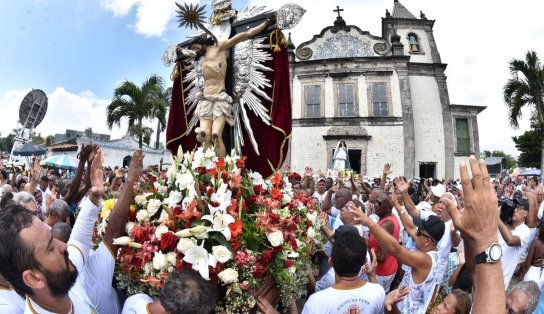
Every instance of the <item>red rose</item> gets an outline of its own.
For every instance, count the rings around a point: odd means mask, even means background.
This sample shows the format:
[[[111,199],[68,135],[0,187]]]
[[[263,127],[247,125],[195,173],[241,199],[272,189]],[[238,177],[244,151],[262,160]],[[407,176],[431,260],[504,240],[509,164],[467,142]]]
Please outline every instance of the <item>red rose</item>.
[[[269,215],[269,217],[272,221],[274,223],[279,221],[280,217],[278,214],[274,213],[270,212],[272,213],[269,213],[268,217]]]
[[[226,172],[222,172],[221,175],[222,180],[223,178],[224,183],[227,183],[228,181],[228,173]]]
[[[247,198],[246,202],[246,206],[249,208],[252,208],[256,203],[257,197],[255,195],[251,195]]]
[[[290,259],[288,259],[284,261],[284,268],[288,268],[292,266],[294,263],[294,261]]]
[[[133,237],[135,241],[135,242],[142,243],[145,241],[145,233],[143,228],[139,225],[135,225],[132,232]]]
[[[173,249],[176,245],[176,238],[174,234],[175,233],[169,232],[162,234],[160,245],[161,251],[165,251],[171,249]]]
[[[274,250],[272,249],[271,249],[264,251],[262,254],[261,259],[260,259],[263,264],[268,264],[272,259],[274,252]]]
[[[262,278],[265,274],[265,272],[266,268],[262,265],[260,263],[256,263],[255,266],[255,271],[253,272],[253,276],[257,278]]]
[[[259,195],[262,194],[263,190],[263,187],[260,185],[255,185],[253,188],[253,189],[255,193],[255,194]]]
[[[288,237],[288,241],[291,245],[294,251],[297,251],[298,249],[298,243],[297,243],[295,238],[293,236],[289,235]]]
[[[180,215],[182,212],[182,207],[179,205],[175,205],[177,206],[174,206],[173,210],[173,214],[176,216]]]
[[[215,191],[214,189],[210,187],[207,191],[208,198],[209,196],[210,198]]]
[[[299,216],[295,216],[293,220],[296,224],[300,224],[301,222],[301,217]]]
[[[206,168],[204,167],[200,167],[196,168],[196,169],[199,175],[202,175],[206,173]]]

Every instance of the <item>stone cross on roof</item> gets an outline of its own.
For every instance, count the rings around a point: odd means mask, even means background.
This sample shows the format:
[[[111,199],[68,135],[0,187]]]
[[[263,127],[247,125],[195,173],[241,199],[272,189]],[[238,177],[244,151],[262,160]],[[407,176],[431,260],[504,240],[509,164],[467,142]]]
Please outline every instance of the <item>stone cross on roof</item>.
[[[338,14],[338,18],[342,18],[340,14],[341,11],[344,11],[344,9],[340,9],[338,5],[336,8],[338,9],[334,10],[333,11],[333,12],[337,12]]]

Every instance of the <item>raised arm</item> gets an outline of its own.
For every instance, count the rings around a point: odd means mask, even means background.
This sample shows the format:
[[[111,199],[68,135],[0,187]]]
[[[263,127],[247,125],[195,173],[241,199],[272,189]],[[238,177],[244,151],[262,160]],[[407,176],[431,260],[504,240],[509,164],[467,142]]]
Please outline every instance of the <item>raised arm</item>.
[[[527,217],[527,223],[526,223],[529,228],[534,228],[538,227],[539,222],[538,215],[538,210],[539,204],[537,198],[534,193],[530,192],[524,192],[524,194],[527,198],[529,203],[529,211]]]
[[[409,217],[407,212],[400,205],[396,196],[396,193],[392,193],[390,197],[391,202],[393,206],[397,212],[401,220],[402,225],[409,235],[411,237],[414,239],[416,237],[417,229],[417,228],[410,217]],[[395,182],[394,183],[396,186]]]
[[[249,39],[254,37],[260,33],[264,30],[269,26],[275,24],[276,20],[275,15],[272,15],[266,19],[266,21],[255,27],[250,29],[246,32],[240,33],[227,40],[219,42],[219,46],[221,50],[226,50],[231,48],[237,44],[241,42]]]
[[[321,207],[322,211],[327,213],[330,214],[331,214],[332,202],[331,203],[332,194],[338,191],[338,187],[334,186],[327,191]]]
[[[394,183],[397,188],[401,194],[404,205],[409,214],[413,217],[420,217],[420,210],[416,208],[413,202],[408,193],[409,185],[402,177],[398,177],[394,179]]]
[[[70,205],[75,204],[74,199],[79,190],[84,170],[85,170],[85,165],[89,157],[93,150],[91,144],[83,147],[79,155],[80,161],[74,178],[71,183],[70,188],[66,195],[63,198],[64,201]],[[88,167],[90,168],[90,163]]]
[[[142,161],[144,156],[141,150],[137,150],[134,154],[129,167],[127,180],[126,181],[125,186],[110,214],[108,225],[104,236],[103,241],[113,252],[117,252],[118,247],[113,244],[114,239],[124,235],[125,231],[125,226],[127,222],[130,206],[134,198],[133,187],[137,181],[141,173],[142,167]]]
[[[503,238],[508,245],[509,246],[521,246],[521,240],[519,236],[514,236],[507,226],[499,219],[499,230]]]
[[[374,236],[379,245],[386,249],[391,254],[401,263],[412,267],[415,280],[419,282],[427,277],[429,271],[432,265],[432,260],[430,256],[425,253],[417,251],[411,251],[399,244],[399,242],[384,229],[376,223],[371,220],[362,210],[362,208],[353,206],[351,204],[347,206],[349,210],[356,215],[355,219],[370,229],[370,231]]]
[[[391,166],[392,165],[388,163],[387,162],[384,166],[381,179],[380,182],[380,189],[383,191],[385,191],[385,185],[387,178],[388,175],[392,173]]]
[[[460,230],[465,246],[465,258],[468,266],[469,261],[475,262],[475,256],[483,252],[492,244],[498,242],[497,232],[499,221],[499,212],[497,208],[497,197],[489,181],[489,176],[484,159],[477,160],[473,154],[469,159],[473,177],[471,179],[468,173],[468,169],[463,161],[460,166],[460,172],[465,201],[465,208],[462,217],[459,211],[452,202],[447,200],[449,213],[457,230]],[[506,302],[505,298],[504,285],[501,262],[493,263],[474,264],[474,293],[472,313],[500,313],[504,312]]]
[[[36,191],[36,187],[40,178],[41,171],[41,167],[39,163],[39,160],[36,159],[33,166],[32,165],[31,174],[31,178],[29,184],[25,185],[25,189],[28,193],[32,194]]]

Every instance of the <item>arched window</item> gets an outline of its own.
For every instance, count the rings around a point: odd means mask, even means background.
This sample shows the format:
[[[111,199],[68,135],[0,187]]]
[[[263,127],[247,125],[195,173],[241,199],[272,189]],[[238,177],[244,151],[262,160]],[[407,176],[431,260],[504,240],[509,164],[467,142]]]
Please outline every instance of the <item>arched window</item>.
[[[410,52],[421,52],[420,46],[419,39],[417,35],[413,33],[409,33],[408,36],[409,46]]]

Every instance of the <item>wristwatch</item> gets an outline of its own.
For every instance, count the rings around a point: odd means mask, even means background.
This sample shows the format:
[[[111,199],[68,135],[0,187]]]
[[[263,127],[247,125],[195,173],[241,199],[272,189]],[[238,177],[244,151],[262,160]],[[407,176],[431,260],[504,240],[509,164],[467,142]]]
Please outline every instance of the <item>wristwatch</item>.
[[[485,251],[480,253],[475,256],[476,264],[491,263],[497,263],[500,259],[502,255],[502,250],[499,244],[497,243],[492,243]]]

